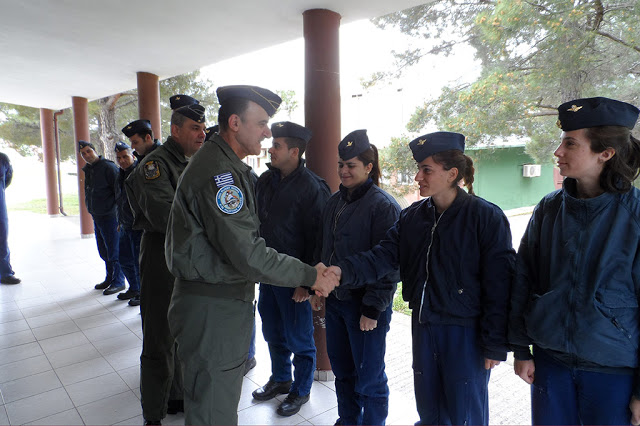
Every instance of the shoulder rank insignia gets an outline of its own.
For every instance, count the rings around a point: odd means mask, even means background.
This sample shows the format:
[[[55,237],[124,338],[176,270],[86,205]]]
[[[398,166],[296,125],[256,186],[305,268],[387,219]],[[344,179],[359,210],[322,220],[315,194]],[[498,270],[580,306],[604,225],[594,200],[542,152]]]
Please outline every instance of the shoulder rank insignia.
[[[158,163],[155,161],[149,161],[144,164],[143,168],[144,174],[145,179],[150,180],[156,179],[156,178],[160,177],[160,169]]]
[[[237,187],[233,185],[227,185],[220,188],[216,195],[216,202],[218,207],[222,212],[230,215],[238,212],[243,207],[244,201],[244,196],[241,190]]]
[[[577,112],[578,111],[584,107],[580,106],[572,105],[571,108],[567,109],[567,111]]]
[[[214,176],[213,178],[218,188],[221,188],[227,185],[233,185],[234,181],[233,177],[230,172],[226,172],[219,175]]]

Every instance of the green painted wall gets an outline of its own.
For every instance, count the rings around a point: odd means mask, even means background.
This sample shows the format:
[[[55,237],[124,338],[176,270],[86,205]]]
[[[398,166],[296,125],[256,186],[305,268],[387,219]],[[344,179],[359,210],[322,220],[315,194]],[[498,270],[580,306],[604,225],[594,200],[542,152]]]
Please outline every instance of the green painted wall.
[[[553,165],[549,163],[542,165],[540,177],[523,177],[523,164],[535,164],[534,160],[524,152],[524,146],[516,147],[468,149],[464,152],[474,160],[475,176],[473,187],[475,194],[499,206],[504,210],[536,205],[544,195],[554,191],[553,170]]]

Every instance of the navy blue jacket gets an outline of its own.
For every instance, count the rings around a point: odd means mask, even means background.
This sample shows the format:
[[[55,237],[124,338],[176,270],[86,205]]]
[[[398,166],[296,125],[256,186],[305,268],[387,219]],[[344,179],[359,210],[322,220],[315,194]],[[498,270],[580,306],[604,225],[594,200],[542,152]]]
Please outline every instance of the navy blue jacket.
[[[125,181],[127,178],[133,171],[138,164],[138,160],[134,160],[134,163],[128,168],[124,170],[120,168],[115,190],[118,215],[118,222],[124,229],[131,230],[133,225],[134,219],[133,213],[131,209],[125,187]]]
[[[342,260],[355,253],[369,250],[381,241],[398,218],[400,211],[398,203],[388,194],[375,185],[369,180],[349,194],[344,186],[330,198],[324,211],[322,227],[323,233],[321,261],[326,265],[339,265]],[[361,313],[369,318],[377,320],[381,312],[385,311],[392,302],[399,279],[397,267],[392,267],[375,279],[368,281],[366,286],[355,287],[343,280],[333,293],[339,300],[349,300],[357,298],[362,300]]]
[[[118,168],[115,163],[100,156],[97,162],[93,164],[87,163],[83,168],[85,175],[85,202],[89,213],[95,217],[104,217],[111,216],[116,217],[117,211],[115,199],[115,190],[118,173]]]
[[[402,211],[400,218],[390,230],[382,242],[370,251],[352,256],[338,263],[343,272],[342,282],[354,285],[362,285],[376,280],[399,267],[403,286],[403,296],[413,310],[418,309],[420,323],[444,324],[477,327],[481,334],[481,343],[486,359],[505,360],[508,346],[506,338],[509,294],[513,273],[515,255],[508,221],[501,209],[487,201],[458,189],[458,195],[450,207],[439,216],[430,198],[416,202]]]
[[[330,190],[326,182],[304,166],[304,160],[301,160],[299,166],[289,175],[285,179],[281,179],[281,174],[279,170],[268,165],[269,169],[261,175],[256,184],[256,195],[258,214],[260,221],[260,236],[264,238],[267,245],[277,251],[297,258],[310,265],[314,265],[320,261],[314,257],[319,245],[320,226],[322,211],[330,195]]]
[[[625,194],[605,193],[595,198],[579,199],[575,197],[575,179],[566,178],[563,189],[546,195],[535,208],[519,248],[515,280],[513,284],[509,335],[517,359],[531,359],[528,346],[534,344],[545,350],[557,360],[581,369],[632,374],[640,365],[638,361],[640,341],[640,310],[638,302],[640,295],[640,190],[633,188]],[[633,394],[640,398],[640,380]]]

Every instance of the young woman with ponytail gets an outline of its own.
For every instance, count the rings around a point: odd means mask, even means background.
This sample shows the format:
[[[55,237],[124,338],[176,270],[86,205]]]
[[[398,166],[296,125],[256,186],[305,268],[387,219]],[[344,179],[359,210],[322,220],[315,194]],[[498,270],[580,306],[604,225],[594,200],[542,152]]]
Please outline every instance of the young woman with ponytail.
[[[465,137],[460,133],[436,132],[419,137],[409,144],[418,167],[415,179],[419,185],[420,195],[427,198],[414,204],[402,211],[399,219],[379,244],[371,250],[351,256],[333,263],[326,273],[334,273],[341,277],[341,285],[356,287],[376,281],[396,268],[400,270],[403,297],[412,309],[413,362],[415,395],[420,424],[442,425],[447,424],[487,425],[489,421],[488,400],[488,383],[491,369],[507,358],[507,312],[515,255],[508,221],[501,209],[473,194],[474,169],[472,160],[464,154]],[[468,192],[458,186],[463,180]]]
[[[640,369],[638,350],[640,343],[640,310],[638,304],[640,293],[640,191],[632,185],[640,170],[640,142],[629,133],[636,123],[640,111],[630,104],[607,98],[588,98],[570,101],[559,106],[558,126],[562,129],[561,142],[555,153],[560,172],[565,178],[562,189],[546,195],[535,208],[518,250],[516,274],[512,290],[509,337],[515,356],[515,373],[532,385],[532,424],[640,424]]]

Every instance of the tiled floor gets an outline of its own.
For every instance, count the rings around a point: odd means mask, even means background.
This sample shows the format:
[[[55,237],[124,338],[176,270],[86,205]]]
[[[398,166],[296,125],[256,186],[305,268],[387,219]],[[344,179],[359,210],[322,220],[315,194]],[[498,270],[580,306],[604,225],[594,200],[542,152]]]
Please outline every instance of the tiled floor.
[[[94,239],[80,239],[78,217],[55,218],[24,212],[10,212],[12,264],[23,283],[15,286],[0,285],[0,425],[38,424],[43,425],[80,425],[143,425],[139,397],[139,358],[141,347],[141,327],[139,309],[93,289],[93,285],[104,278],[104,265],[98,256]],[[251,398],[251,392],[269,379],[270,367],[267,347],[258,332],[257,353],[258,365],[244,380],[239,409],[239,424],[244,425],[273,424],[331,425],[337,418],[334,382],[314,382],[310,400],[297,415],[286,418],[275,415],[275,409],[284,396],[275,400],[259,403]],[[412,385],[410,323],[408,317],[395,313],[387,342],[387,371],[391,392],[388,424],[413,424],[417,419]],[[528,424],[527,388],[513,379],[512,367],[505,365],[495,370],[491,386],[492,424]],[[182,414],[165,418],[163,424],[184,424]]]

